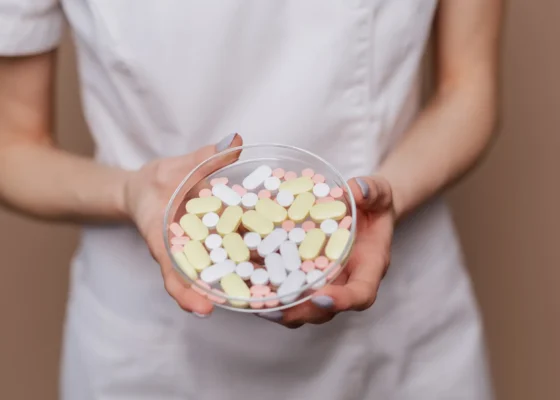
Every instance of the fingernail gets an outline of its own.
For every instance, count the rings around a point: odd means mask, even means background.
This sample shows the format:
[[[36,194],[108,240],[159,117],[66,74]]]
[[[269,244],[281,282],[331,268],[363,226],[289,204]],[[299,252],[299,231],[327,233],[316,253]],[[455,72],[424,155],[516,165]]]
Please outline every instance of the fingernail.
[[[199,318],[204,319],[209,317],[211,315],[209,314],[202,314],[195,312],[193,312],[193,316],[194,315]]]
[[[370,189],[368,184],[361,178],[355,178],[356,182],[360,188],[363,198],[366,199],[369,197],[369,193]]]
[[[312,303],[319,307],[319,308],[328,309],[332,308],[334,304],[334,300],[329,296],[324,295],[322,296],[318,296],[311,299]]]
[[[234,139],[237,134],[236,133],[232,133],[225,137],[217,143],[215,147],[216,151],[220,152],[226,150],[230,146]]]
[[[260,317],[271,321],[278,322],[282,320],[283,316],[283,315],[282,311],[272,311],[274,312],[262,313],[256,314]]]

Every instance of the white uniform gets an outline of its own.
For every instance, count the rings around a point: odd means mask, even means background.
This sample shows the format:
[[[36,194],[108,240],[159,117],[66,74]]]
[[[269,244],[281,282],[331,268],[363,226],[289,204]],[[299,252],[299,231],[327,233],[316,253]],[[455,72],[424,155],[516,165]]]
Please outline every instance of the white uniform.
[[[436,5],[436,0],[334,0],[220,1],[62,0],[0,0],[0,53],[6,55],[45,51],[58,43],[64,15],[69,21],[77,45],[85,114],[97,146],[96,156],[99,162],[134,169],[156,157],[183,154],[216,141],[233,131],[241,132],[246,143],[280,142],[306,148],[330,161],[349,178],[373,172],[416,116],[419,104],[419,62],[428,37]],[[62,398],[66,400],[191,399],[209,400],[306,399],[486,400],[491,398],[479,318],[451,219],[443,202],[438,199],[427,204],[398,228],[394,240],[392,265],[373,308],[365,312],[341,314],[332,323],[290,330],[257,317],[218,310],[206,321],[182,312],[165,292],[158,267],[133,226],[87,227],[74,260],[63,361]]]

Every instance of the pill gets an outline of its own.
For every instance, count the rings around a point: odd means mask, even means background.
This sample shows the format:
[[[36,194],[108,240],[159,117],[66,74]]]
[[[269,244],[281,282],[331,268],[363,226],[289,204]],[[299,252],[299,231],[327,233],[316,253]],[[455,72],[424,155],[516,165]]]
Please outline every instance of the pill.
[[[238,275],[234,273],[230,273],[222,278],[220,281],[220,284],[223,290],[228,296],[242,298],[250,298],[251,294],[248,285]],[[230,300],[230,304],[235,307],[242,308],[247,307],[248,305],[247,301],[239,300]]]
[[[287,171],[284,176],[284,180],[287,181],[295,180],[298,176],[296,172],[292,171]]]
[[[210,213],[205,214],[202,219],[202,223],[208,228],[210,229],[214,229],[217,225],[220,219],[220,216],[214,212],[210,212]]]
[[[285,173],[284,169],[281,168],[277,168],[273,170],[272,173],[273,176],[278,178],[281,179],[284,177]]]
[[[266,165],[262,165],[257,168],[246,177],[244,179],[242,183],[243,187],[248,190],[253,190],[257,188],[263,184],[266,179],[272,175],[272,169]]]
[[[290,219],[298,223],[304,221],[307,217],[311,209],[314,205],[315,201],[315,196],[309,192],[305,192],[298,195],[293,202],[288,211],[288,215]]]
[[[277,253],[273,253],[266,256],[265,261],[265,265],[267,270],[269,274],[269,279],[272,284],[279,287],[285,279],[287,275],[286,271],[281,255]]]
[[[315,259],[314,263],[317,269],[322,270],[326,269],[328,267],[329,263],[330,262],[328,258],[324,256],[320,256]]]
[[[306,221],[302,224],[302,228],[303,228],[305,232],[307,232],[311,230],[316,228],[316,224],[312,221]]]
[[[274,299],[266,300],[266,297],[265,300],[265,306],[271,308],[277,307],[280,303],[278,299]],[[276,296],[276,293],[271,291],[269,295],[264,295],[267,297],[272,297]]]
[[[253,210],[249,210],[243,214],[242,219],[242,223],[245,228],[250,231],[255,232],[262,236],[266,236],[272,232],[274,228],[273,222],[268,219],[261,214]]]
[[[250,250],[256,250],[259,244],[261,243],[262,239],[260,235],[258,233],[254,232],[249,232],[244,235],[244,241],[247,246]]]
[[[317,199],[316,204],[319,204],[331,202],[335,200],[333,197],[328,196],[323,198]]]
[[[239,206],[230,206],[226,207],[218,221],[216,228],[217,232],[221,235],[225,235],[237,231],[241,222],[241,219],[243,215],[243,209]]]
[[[310,213],[310,217],[316,222],[321,222],[327,219],[333,219],[338,221],[344,217],[346,213],[347,209],[346,204],[341,201],[336,200],[328,203],[316,204],[311,208]]]
[[[278,228],[273,231],[261,241],[257,248],[257,252],[261,257],[265,257],[270,254],[278,250],[281,244],[288,239],[288,234],[284,229]]]
[[[300,269],[306,273],[311,271],[315,269],[315,264],[313,261],[309,260],[308,261],[304,261],[301,265]]]
[[[294,228],[289,232],[288,236],[289,240],[297,244],[300,244],[304,239],[306,235],[306,233],[303,228]]]
[[[220,281],[220,279],[229,274],[234,272],[236,267],[235,263],[230,260],[225,260],[215,264],[206,268],[201,272],[200,277],[203,281],[211,285],[212,285]]]
[[[171,238],[171,244],[176,245],[183,245],[190,241],[190,238],[186,236],[182,236],[180,237],[175,237]]]
[[[277,200],[278,204],[284,207],[289,207],[294,201],[295,197],[292,193],[288,191],[284,191],[280,190],[277,195],[276,198],[276,202]]]
[[[301,257],[300,257],[297,245],[290,241],[284,241],[280,246],[280,253],[282,257],[285,267],[289,271],[293,271],[299,269],[302,263]]]
[[[269,199],[273,196],[272,195],[269,190],[264,189],[259,191],[258,196],[259,199]]]
[[[216,234],[210,234],[205,240],[204,244],[208,250],[212,250],[221,246],[222,244],[222,238],[220,235]]]
[[[326,283],[326,279],[324,276],[323,272],[322,272],[318,270],[312,270],[307,273],[306,278],[306,283],[312,285],[311,288],[315,290],[317,290],[323,287]]]
[[[318,198],[323,198],[328,196],[330,192],[330,187],[325,183],[318,183],[313,186],[313,194]]]
[[[336,260],[342,255],[345,248],[350,238],[350,231],[346,229],[339,229],[334,233],[332,234],[329,240],[325,249],[325,255],[332,261]]]
[[[202,243],[196,240],[190,240],[184,247],[184,253],[188,261],[197,271],[201,271],[212,263],[209,255]]]
[[[214,186],[220,184],[227,185],[227,184],[229,181],[230,180],[226,177],[220,177],[218,178],[213,178],[210,182],[211,185]]]
[[[235,273],[241,277],[242,279],[247,280],[250,278],[254,270],[254,265],[250,262],[242,262],[237,265],[235,269]]]
[[[232,186],[232,189],[236,192],[241,196],[245,195],[247,192],[247,190],[241,186],[237,184],[236,184]]]
[[[228,254],[226,250],[221,247],[219,247],[212,250],[211,251],[209,255],[211,260],[214,264],[220,263],[224,261],[228,258]]]
[[[335,187],[331,189],[330,194],[333,198],[337,199],[342,197],[344,194],[343,189],[339,187]]]
[[[288,213],[285,208],[268,198],[261,198],[257,203],[255,209],[256,211],[264,216],[268,219],[277,224],[283,222],[287,217]]]
[[[320,223],[320,229],[328,236],[332,235],[335,232],[339,229],[338,222],[332,219],[327,219]]]
[[[210,189],[206,188],[202,189],[201,189],[198,196],[200,197],[198,198],[204,198],[211,197],[212,195],[212,191]]]
[[[289,181],[283,182],[280,186],[279,190],[286,190],[290,192],[294,195],[298,195],[298,194],[311,191],[313,188],[314,184],[311,178],[305,177],[301,177]]]
[[[221,304],[225,304],[227,301],[224,296],[225,296],[225,293],[217,289],[212,289],[210,294],[208,294],[208,299],[216,303]]]
[[[339,265],[338,264],[335,268],[330,271],[327,277],[328,280],[334,279],[339,273],[340,272],[342,267]],[[332,263],[331,264],[332,266]]]
[[[307,232],[305,238],[299,247],[299,251],[300,255],[303,260],[311,260],[316,259],[323,247],[326,239],[325,233],[321,230],[316,228]]]
[[[325,177],[323,175],[319,174],[315,174],[312,179],[314,183],[324,183],[325,181]]]
[[[250,288],[251,295],[257,295],[266,296],[270,294],[271,292],[271,290],[269,286],[261,285],[255,285]]]
[[[264,182],[264,185],[265,189],[271,192],[275,192],[278,190],[281,183],[280,179],[274,176],[270,176],[272,177],[268,177]]]
[[[205,290],[211,290],[211,288],[208,284],[203,281],[199,279],[199,280],[196,281],[196,285],[192,285],[191,288],[196,292],[203,296],[208,296],[208,292]]]
[[[212,188],[212,192],[214,196],[218,198],[224,203],[229,206],[235,206],[241,204],[241,196],[231,188],[224,184],[218,184]]]
[[[242,206],[247,209],[253,209],[256,205],[259,199],[258,195],[254,193],[251,192],[244,195],[243,194],[242,201]]]
[[[173,253],[173,258],[175,262],[188,278],[194,281],[194,280],[198,279],[198,275],[196,270],[195,269],[189,262],[187,259],[185,254],[181,252],[176,252],[178,253]]]
[[[194,198],[190,200],[186,204],[186,209],[187,213],[192,214],[199,216],[203,215],[210,212],[218,212],[222,206],[222,202],[219,198],[212,196],[209,197],[201,198]]]
[[[249,304],[249,306],[253,309],[262,309],[264,306],[264,301],[251,301]],[[264,297],[259,295],[255,295],[251,297],[253,298],[251,299],[261,299]]]
[[[260,268],[259,268],[254,270],[250,277],[250,280],[253,285],[267,285],[269,281],[269,274],[266,269]]]
[[[173,253],[182,252],[183,250],[183,245],[175,244],[171,247],[171,252]]]
[[[346,216],[340,221],[339,226],[340,229],[348,229],[351,227],[352,223],[352,217],[350,216]]]
[[[286,220],[282,223],[281,227],[288,232],[295,228],[295,222],[291,220]]]
[[[311,178],[313,177],[315,173],[313,169],[309,168],[307,168],[303,170],[301,174],[303,176]]]
[[[291,272],[280,286],[277,291],[278,296],[280,296],[280,302],[283,304],[287,304],[291,303],[297,299],[301,293],[299,290],[306,282],[306,274],[300,270],[296,270]]]
[[[184,235],[184,232],[180,225],[178,223],[174,222],[169,227],[170,231],[176,236],[179,237]]]
[[[198,216],[194,214],[185,214],[180,220],[180,224],[183,229],[186,233],[192,240],[197,241],[204,240],[208,236],[209,232],[208,228],[204,225]]]
[[[250,253],[248,248],[245,244],[242,238],[238,233],[235,232],[225,235],[223,239],[223,246],[229,256],[230,259],[237,263],[248,261],[250,257]]]

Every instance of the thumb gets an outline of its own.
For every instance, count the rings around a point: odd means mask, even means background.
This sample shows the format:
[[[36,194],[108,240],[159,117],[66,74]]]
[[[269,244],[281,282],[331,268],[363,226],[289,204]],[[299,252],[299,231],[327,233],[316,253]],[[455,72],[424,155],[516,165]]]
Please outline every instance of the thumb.
[[[377,211],[387,209],[392,204],[392,191],[389,182],[384,178],[377,176],[364,176],[350,179],[348,183],[356,202],[356,206],[363,211]]]
[[[214,145],[208,145],[203,147],[192,153],[194,166],[198,165],[213,156],[230,148],[241,146],[243,143],[242,137],[236,133],[232,133],[224,138]],[[216,158],[202,167],[200,173],[206,176],[221,168],[234,162],[239,158],[241,151],[235,151]]]

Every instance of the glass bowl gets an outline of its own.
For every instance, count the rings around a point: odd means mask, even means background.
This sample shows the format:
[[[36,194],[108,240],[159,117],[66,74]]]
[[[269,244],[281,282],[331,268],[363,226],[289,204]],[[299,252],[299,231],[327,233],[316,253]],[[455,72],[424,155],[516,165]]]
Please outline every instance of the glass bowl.
[[[313,153],[293,146],[278,144],[254,144],[231,148],[216,154],[202,162],[187,175],[177,188],[167,204],[164,217],[164,242],[168,255],[179,274],[198,292],[206,296],[217,306],[238,312],[253,313],[271,312],[288,308],[307,301],[318,290],[326,284],[332,283],[346,265],[355,239],[356,231],[356,207],[354,198],[349,187],[341,174],[329,163]],[[268,165],[273,170],[280,168],[286,171],[296,171],[300,177],[302,171],[311,169],[315,175],[320,174],[325,178],[325,182],[331,187],[337,186],[343,190],[343,197],[336,199],[344,202],[347,208],[346,215],[351,217],[350,234],[339,258],[333,261],[314,279],[292,292],[279,294],[274,292],[262,298],[228,296],[224,291],[218,290],[220,283],[212,287],[197,279],[188,276],[178,264],[172,252],[172,239],[174,235],[170,229],[172,224],[177,223],[186,212],[186,202],[197,197],[202,189],[211,189],[213,178],[227,178],[229,187],[242,184],[243,179],[261,165]],[[263,188],[261,185],[254,193]]]

